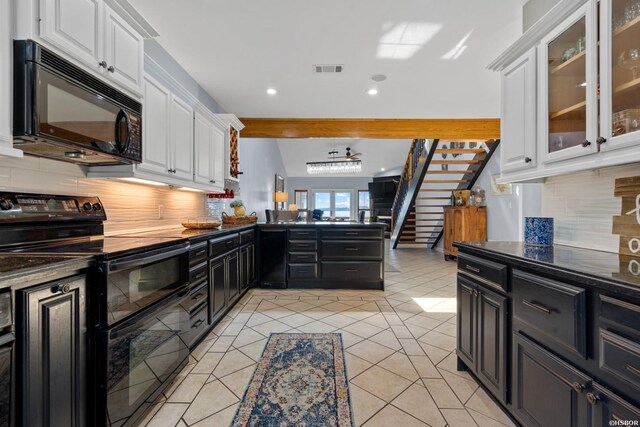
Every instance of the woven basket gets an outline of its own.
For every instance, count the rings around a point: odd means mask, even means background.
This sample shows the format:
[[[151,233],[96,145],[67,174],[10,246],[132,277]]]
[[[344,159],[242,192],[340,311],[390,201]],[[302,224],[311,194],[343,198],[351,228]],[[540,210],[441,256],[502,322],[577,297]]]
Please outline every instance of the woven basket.
[[[256,223],[258,218],[255,212],[253,212],[249,215],[237,216],[231,216],[223,212],[222,215],[222,223],[229,225],[240,225]]]

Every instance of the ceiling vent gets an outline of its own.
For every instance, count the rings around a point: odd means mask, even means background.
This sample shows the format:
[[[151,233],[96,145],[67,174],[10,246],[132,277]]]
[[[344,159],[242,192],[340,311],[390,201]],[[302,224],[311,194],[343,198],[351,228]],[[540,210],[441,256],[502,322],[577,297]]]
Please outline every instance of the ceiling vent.
[[[344,65],[313,65],[314,74],[315,73],[339,73],[343,72],[344,68]]]

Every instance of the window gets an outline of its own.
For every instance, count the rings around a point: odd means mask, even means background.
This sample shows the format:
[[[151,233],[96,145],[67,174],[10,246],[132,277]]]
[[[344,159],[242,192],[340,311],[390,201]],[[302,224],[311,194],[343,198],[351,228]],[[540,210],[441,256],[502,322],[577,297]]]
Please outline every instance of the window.
[[[323,210],[323,219],[327,219],[331,217],[346,219],[355,219],[354,201],[352,190],[312,190],[312,194],[311,199],[313,203],[312,209],[319,209]]]
[[[365,221],[369,221],[370,217],[370,198],[368,190],[358,190],[358,211],[365,211]]]
[[[308,209],[308,191],[306,190],[295,190],[294,195],[294,203],[297,205],[298,209]]]

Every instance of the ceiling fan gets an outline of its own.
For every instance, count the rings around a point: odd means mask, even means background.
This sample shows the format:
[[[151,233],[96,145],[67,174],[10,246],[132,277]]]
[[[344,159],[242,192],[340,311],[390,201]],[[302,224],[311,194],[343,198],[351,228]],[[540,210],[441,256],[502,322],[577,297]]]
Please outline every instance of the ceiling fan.
[[[336,157],[339,151],[333,150],[328,153],[332,158],[336,159],[357,160],[361,160],[357,157],[363,154],[361,153],[352,153],[350,147],[347,147],[345,156],[340,156]]]

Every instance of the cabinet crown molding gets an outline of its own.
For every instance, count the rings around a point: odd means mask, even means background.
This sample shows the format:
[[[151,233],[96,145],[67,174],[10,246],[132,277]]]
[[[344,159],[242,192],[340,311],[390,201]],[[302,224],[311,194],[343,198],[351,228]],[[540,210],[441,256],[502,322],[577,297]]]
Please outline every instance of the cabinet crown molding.
[[[218,116],[220,117],[234,127],[237,131],[241,131],[245,126],[238,118],[236,115],[232,114],[219,114]]]
[[[560,24],[584,4],[592,0],[562,0],[556,5],[531,27],[506,50],[487,66],[488,69],[494,71],[501,71],[511,63],[523,55],[530,49],[538,44],[541,39]]]
[[[105,5],[106,4],[114,10],[139,32],[145,39],[149,39],[157,37],[160,35],[142,15],[130,4],[128,0],[104,0]]]

